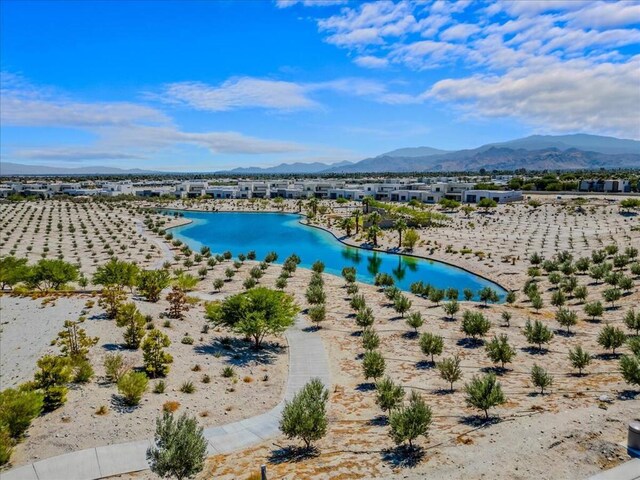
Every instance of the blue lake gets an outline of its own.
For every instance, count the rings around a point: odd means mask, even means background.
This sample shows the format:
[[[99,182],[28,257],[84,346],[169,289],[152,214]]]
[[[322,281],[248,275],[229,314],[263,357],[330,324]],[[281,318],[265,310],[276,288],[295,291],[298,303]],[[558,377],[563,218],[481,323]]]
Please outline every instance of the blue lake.
[[[232,252],[234,256],[254,250],[259,261],[269,252],[274,251],[278,254],[278,263],[282,262],[293,252],[301,258],[301,267],[309,268],[317,259],[325,263],[325,272],[340,276],[343,267],[352,266],[356,268],[358,281],[372,284],[376,273],[387,273],[393,276],[399,289],[408,290],[413,282],[421,281],[442,289],[452,287],[459,290],[461,298],[463,289],[468,288],[476,292],[487,286],[494,288],[503,300],[506,291],[494,283],[464,270],[442,263],[409,256],[367,250],[344,245],[331,234],[323,230],[301,224],[301,217],[295,214],[273,213],[199,212],[181,211],[186,219],[192,220],[192,223],[171,229],[174,237],[182,241],[195,251],[199,251],[202,246],[208,246],[213,253]]]

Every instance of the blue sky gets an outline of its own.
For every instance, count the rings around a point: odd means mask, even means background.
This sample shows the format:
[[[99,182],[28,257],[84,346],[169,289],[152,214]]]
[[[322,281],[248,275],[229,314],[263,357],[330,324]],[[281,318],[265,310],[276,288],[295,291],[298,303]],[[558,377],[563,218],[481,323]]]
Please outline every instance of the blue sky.
[[[581,132],[640,139],[640,3],[595,1],[444,2],[436,1],[362,2],[327,0],[132,2],[2,0],[0,58],[1,69],[0,152],[3,161],[62,166],[98,165],[192,171],[293,162],[357,160],[401,147],[423,145],[446,149],[466,148],[536,133],[551,134]]]

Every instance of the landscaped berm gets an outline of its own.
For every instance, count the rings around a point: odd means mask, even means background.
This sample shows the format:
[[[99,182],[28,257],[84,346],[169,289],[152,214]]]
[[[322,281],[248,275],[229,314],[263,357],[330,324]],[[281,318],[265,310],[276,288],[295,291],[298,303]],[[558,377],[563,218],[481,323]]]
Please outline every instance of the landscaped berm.
[[[635,211],[602,196],[530,196],[527,201],[474,208],[451,202],[430,206],[415,202],[404,206],[372,201],[207,200],[57,199],[2,203],[0,210],[1,237],[0,446],[1,477],[51,479],[52,464],[68,468],[66,478],[92,478],[69,457],[54,457],[81,450],[137,441],[150,441],[136,456],[151,469],[121,473],[117,478],[175,478],[258,479],[263,464],[269,479],[433,478],[582,479],[628,461],[627,424],[640,416],[640,228]],[[299,230],[346,251],[344,270],[325,265],[323,248],[284,251],[281,244],[266,252],[250,250],[242,237],[225,245],[193,236],[187,225],[193,212],[299,212]],[[402,272],[368,260],[372,250],[444,261],[407,286]],[[436,272],[456,267],[483,286],[475,291],[460,284],[443,285]],[[399,264],[411,269],[410,257],[398,257]]]

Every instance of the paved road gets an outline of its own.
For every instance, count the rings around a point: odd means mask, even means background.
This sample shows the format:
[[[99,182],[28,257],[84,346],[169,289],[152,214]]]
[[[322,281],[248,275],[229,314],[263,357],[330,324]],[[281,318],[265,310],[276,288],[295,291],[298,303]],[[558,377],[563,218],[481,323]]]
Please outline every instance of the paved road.
[[[320,378],[328,387],[330,382],[330,371],[327,353],[318,333],[305,331],[306,321],[300,316],[293,327],[285,333],[289,346],[289,373],[284,398],[278,405],[268,412],[240,421],[220,426],[205,429],[204,434],[208,441],[208,453],[212,455],[243,449],[277,435],[279,431],[278,425],[285,400],[289,400],[312,378]],[[150,444],[149,440],[110,445],[82,450],[38,461],[0,474],[1,480],[91,480],[148,469],[146,458],[146,451]]]

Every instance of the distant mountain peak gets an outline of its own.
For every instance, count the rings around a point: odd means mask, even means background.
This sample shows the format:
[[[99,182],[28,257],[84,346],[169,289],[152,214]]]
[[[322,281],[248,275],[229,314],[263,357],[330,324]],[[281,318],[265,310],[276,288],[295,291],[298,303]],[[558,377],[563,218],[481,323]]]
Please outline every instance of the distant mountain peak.
[[[449,151],[434,148],[425,146],[421,146],[419,147],[409,147],[397,149],[383,154],[379,155],[379,157],[386,157],[384,156],[393,157],[423,157],[432,155],[449,153]]]

